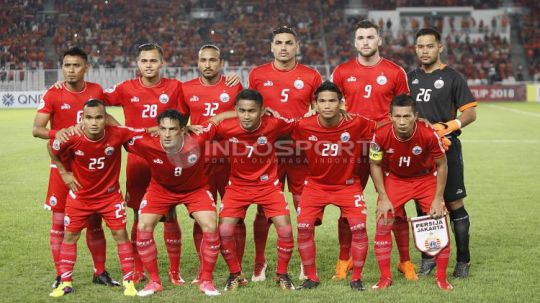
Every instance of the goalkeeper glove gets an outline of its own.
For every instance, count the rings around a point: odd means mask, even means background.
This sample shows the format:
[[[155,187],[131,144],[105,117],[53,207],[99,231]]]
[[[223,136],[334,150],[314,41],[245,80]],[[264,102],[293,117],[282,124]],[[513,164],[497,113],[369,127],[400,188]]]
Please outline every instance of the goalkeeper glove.
[[[444,123],[440,122],[433,124],[432,126],[436,131],[438,135],[442,138],[446,135],[447,135],[461,128],[461,121],[458,119],[453,119],[455,120],[451,120]]]
[[[444,137],[441,137],[441,140],[443,148],[446,151],[448,151],[450,146],[451,146],[452,143],[451,142],[448,138]]]

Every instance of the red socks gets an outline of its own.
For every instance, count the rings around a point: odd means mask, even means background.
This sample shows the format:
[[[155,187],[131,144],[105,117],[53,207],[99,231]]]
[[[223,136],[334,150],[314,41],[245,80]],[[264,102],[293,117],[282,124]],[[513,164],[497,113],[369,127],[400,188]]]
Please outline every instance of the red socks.
[[[137,231],[138,221],[134,220],[131,231],[131,235],[130,239],[131,241],[134,253],[134,264],[135,272],[140,273],[144,272],[143,264],[139,255],[137,245]]]
[[[240,220],[237,224],[235,230],[235,240],[236,244],[237,256],[239,263],[242,264],[244,254],[245,250],[246,234],[246,226],[244,221]]]
[[[362,279],[362,272],[365,261],[367,255],[368,247],[368,238],[366,228],[366,224],[365,219],[355,218],[347,218],[352,236],[351,247],[351,252],[353,263],[353,272],[351,277],[351,281],[354,281]]]
[[[176,217],[168,221],[164,221],[164,238],[165,244],[169,259],[169,271],[174,272],[179,272],[179,267],[181,255],[181,231]]]
[[[216,231],[211,233],[203,233],[203,238],[201,244],[201,249],[200,253],[202,261],[200,281],[213,281],[213,273],[218,256],[220,248],[220,242],[219,233],[220,232]]]
[[[387,278],[391,278],[391,257],[392,243],[391,232],[394,224],[383,224],[381,219],[377,223],[376,230],[374,246],[375,252],[375,256],[378,263],[381,274],[381,277]]]
[[[221,239],[221,253],[227,264],[229,268],[229,273],[234,273],[241,272],[241,265],[239,262],[237,257],[236,244],[234,237],[235,232],[236,224],[220,223],[219,226],[219,235]]]
[[[52,214],[52,223],[51,227],[49,241],[50,239],[50,247],[57,276],[60,276],[62,272],[60,268],[60,253],[63,239],[64,235],[64,213],[54,212]]]
[[[349,225],[346,218],[338,218],[338,229],[339,251],[339,260],[349,260],[350,256],[352,236]]]
[[[105,271],[106,253],[106,242],[104,232],[102,228],[102,217],[99,215],[92,215],[88,221],[86,233],[86,242],[92,256],[94,267],[94,273],[96,276],[99,275]]]
[[[268,220],[263,214],[257,213],[253,225],[254,232],[255,252],[255,264],[264,264],[266,261],[265,254],[266,244],[268,236],[270,224]]]
[[[294,246],[294,242],[291,224],[279,227],[276,226],[277,236],[277,254],[278,258],[276,274],[284,274],[288,273],[288,265],[291,258]]]
[[[450,250],[450,242],[435,258],[436,265],[437,269],[436,274],[436,278],[439,280],[446,280],[447,275],[446,274],[448,264],[449,260]]]
[[[393,231],[398,251],[399,252],[400,262],[410,261],[409,244],[409,225],[405,217],[396,217],[394,222],[392,231]]]
[[[310,280],[318,282],[319,280],[317,275],[316,264],[316,249],[314,237],[314,227],[315,220],[304,220],[298,222],[298,233],[297,238],[298,244],[298,248],[304,270],[304,275]]]
[[[77,243],[71,244],[62,243],[60,251],[60,263],[61,281],[64,282],[68,281],[72,281],[73,270],[77,257]]]
[[[152,281],[157,282],[161,284],[161,281],[159,275],[157,259],[157,249],[153,237],[153,231],[146,231],[138,230],[137,237],[137,247],[140,258],[144,265]]]
[[[131,280],[134,272],[134,264],[133,259],[134,251],[132,245],[129,241],[122,243],[117,243],[117,251],[121,266],[123,274],[123,280]]]

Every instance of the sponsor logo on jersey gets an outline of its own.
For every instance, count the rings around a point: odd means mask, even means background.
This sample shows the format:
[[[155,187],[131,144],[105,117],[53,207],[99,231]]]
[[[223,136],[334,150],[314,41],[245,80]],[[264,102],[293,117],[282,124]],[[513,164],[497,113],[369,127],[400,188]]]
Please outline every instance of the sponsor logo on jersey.
[[[265,82],[264,82],[263,86],[265,87],[269,87],[273,86],[273,82],[269,80]]]
[[[68,216],[64,216],[64,225],[67,226],[70,224],[70,218]]]
[[[341,134],[340,137],[341,141],[343,142],[347,142],[349,141],[351,137],[349,133],[347,132],[345,132]]]
[[[269,178],[267,174],[263,174],[265,175],[260,176],[260,181],[268,181]]]
[[[235,143],[239,143],[239,140],[237,138],[233,137],[232,136],[229,140],[229,142]]]
[[[412,151],[413,155],[418,155],[422,153],[422,148],[419,146],[417,145],[413,147]]]
[[[297,89],[302,89],[304,87],[304,83],[301,79],[297,79],[294,83],[294,87]]]
[[[268,140],[267,137],[263,136],[262,136],[258,138],[257,141],[257,142],[259,145],[263,145],[267,144]]]
[[[415,78],[412,82],[412,84],[419,84],[419,80]]]
[[[164,163],[161,159],[157,158],[153,160],[153,163],[158,164],[163,164]]]
[[[195,102],[199,101],[199,97],[194,95],[195,96],[193,96],[188,100],[191,102]]]
[[[61,144],[59,140],[55,139],[53,142],[52,148],[57,151],[60,150],[60,144]]]
[[[193,164],[197,162],[198,158],[199,157],[195,154],[190,154],[187,159],[188,161],[188,163]]]
[[[379,75],[381,76],[378,76],[376,80],[379,85],[381,85],[381,86],[386,84],[387,82],[387,78],[383,75]]]
[[[385,152],[388,153],[390,154],[395,152],[393,148],[390,148]]]
[[[164,104],[168,103],[169,99],[169,96],[168,95],[163,93],[163,95],[162,93],[159,97],[159,101]]]
[[[309,142],[310,141],[314,141],[314,142],[318,141],[318,138],[314,135],[312,135],[308,137]]]
[[[357,80],[357,78],[353,76],[351,76],[345,81],[350,82],[356,82]]]
[[[39,102],[38,108],[36,109],[40,110],[44,108],[45,104],[45,102],[43,98],[41,98]]]
[[[77,156],[84,156],[85,155],[83,151],[79,150],[77,150],[73,153]]]
[[[112,155],[114,151],[114,147],[110,146],[105,149],[105,153],[107,156],[111,156]]]
[[[462,194],[464,192],[463,189],[458,189],[456,192],[456,194]]]
[[[230,97],[228,93],[224,92],[225,93],[220,94],[219,98],[220,100],[221,101],[225,103],[230,101]]]
[[[56,206],[57,204],[57,198],[53,195],[52,195],[49,200],[49,204],[52,206]]]
[[[61,106],[61,110],[69,110],[71,107],[69,104],[65,103]]]
[[[133,96],[130,100],[132,103],[136,103],[140,101],[140,100],[137,96]]]
[[[440,88],[444,87],[444,81],[441,79],[439,79],[434,82],[434,87],[437,89],[442,89]]]

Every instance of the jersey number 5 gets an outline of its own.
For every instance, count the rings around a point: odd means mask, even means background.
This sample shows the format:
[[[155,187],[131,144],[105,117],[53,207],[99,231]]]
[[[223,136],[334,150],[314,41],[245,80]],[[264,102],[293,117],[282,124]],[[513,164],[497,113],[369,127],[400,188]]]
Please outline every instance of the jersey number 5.
[[[281,97],[280,101],[283,102],[287,102],[288,100],[289,95],[288,94],[290,90],[291,89],[283,89],[281,93]]]

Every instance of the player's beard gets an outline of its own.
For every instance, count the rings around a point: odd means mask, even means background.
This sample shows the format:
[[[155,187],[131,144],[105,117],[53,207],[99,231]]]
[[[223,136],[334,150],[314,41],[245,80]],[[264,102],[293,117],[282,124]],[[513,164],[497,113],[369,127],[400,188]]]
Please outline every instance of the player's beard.
[[[206,75],[203,73],[202,72],[202,76],[207,82],[211,83],[213,83],[217,82],[217,79],[221,76],[219,72],[211,75]]]
[[[375,55],[375,53],[379,50],[376,48],[371,50],[366,54],[362,53],[362,51],[359,51],[359,55],[365,58],[370,58]]]

